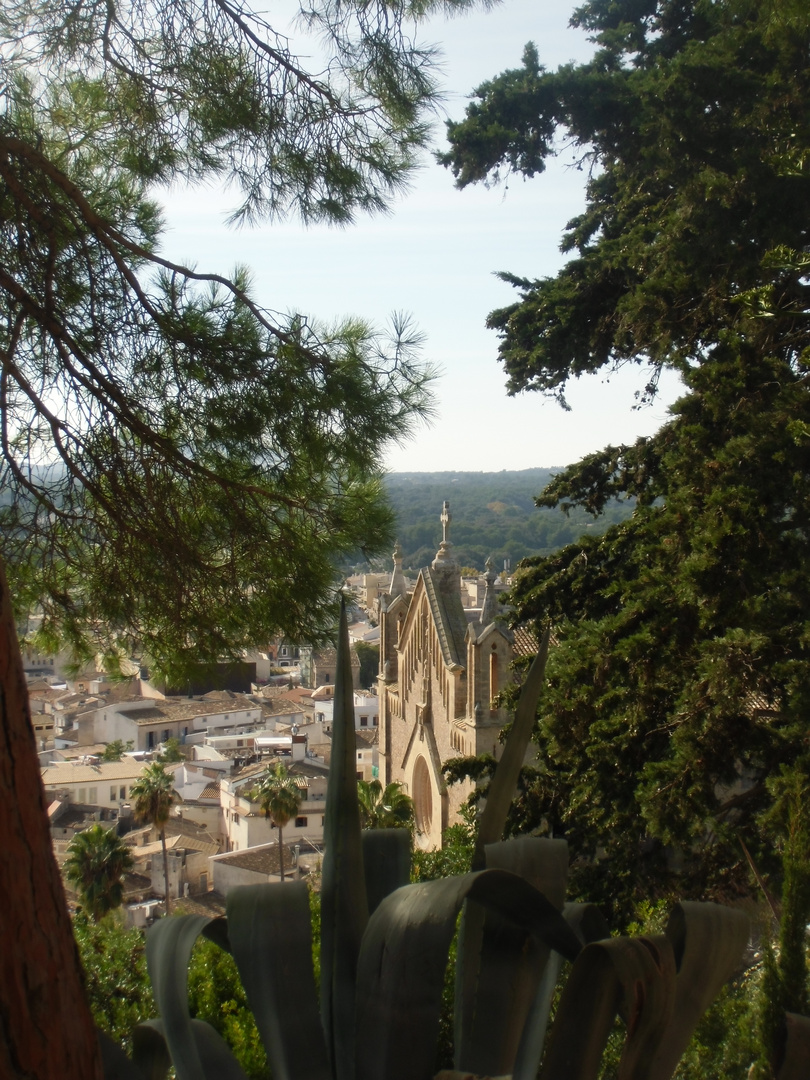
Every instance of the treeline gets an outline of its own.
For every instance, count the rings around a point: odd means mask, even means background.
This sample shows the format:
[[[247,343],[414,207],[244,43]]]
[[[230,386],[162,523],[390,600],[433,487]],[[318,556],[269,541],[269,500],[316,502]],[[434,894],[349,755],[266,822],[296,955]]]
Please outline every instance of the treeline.
[[[440,517],[443,501],[449,501],[451,517],[450,536],[455,557],[460,564],[483,571],[487,557],[492,556],[496,571],[501,571],[508,560],[513,568],[518,561],[530,555],[551,553],[589,533],[602,533],[608,526],[629,516],[633,507],[633,500],[613,501],[596,520],[583,509],[573,509],[567,517],[561,510],[536,507],[534,501],[559,469],[534,468],[518,471],[474,472],[391,473],[385,478],[388,494],[398,518],[398,538],[403,550],[405,569],[417,569],[432,561],[442,537]],[[379,560],[379,569],[388,569],[390,560]]]

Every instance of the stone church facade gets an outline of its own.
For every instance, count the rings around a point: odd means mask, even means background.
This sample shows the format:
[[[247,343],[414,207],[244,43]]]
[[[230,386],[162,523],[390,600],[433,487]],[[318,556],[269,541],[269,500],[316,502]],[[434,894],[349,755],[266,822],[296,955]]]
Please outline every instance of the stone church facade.
[[[496,695],[512,677],[511,663],[517,653],[514,634],[496,617],[495,573],[488,561],[482,607],[466,610],[462,603],[460,574],[449,539],[450,509],[445,501],[442,513],[443,540],[431,565],[420,570],[413,593],[408,593],[398,544],[394,554],[394,567],[388,592],[380,597],[380,665],[379,682],[380,772],[383,785],[397,780],[414,801],[418,846],[428,849],[441,846],[442,831],[455,821],[459,807],[471,792],[471,784],[446,785],[440,766],[450,758],[488,752],[499,758],[502,748],[497,735],[509,718],[506,710],[492,707]]]

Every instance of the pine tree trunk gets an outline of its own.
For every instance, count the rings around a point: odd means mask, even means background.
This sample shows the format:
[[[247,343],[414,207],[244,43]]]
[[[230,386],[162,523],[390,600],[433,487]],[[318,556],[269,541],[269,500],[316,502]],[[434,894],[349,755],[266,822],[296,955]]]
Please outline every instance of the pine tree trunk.
[[[162,850],[164,873],[165,895],[165,912],[168,917],[171,907],[170,900],[170,890],[168,861],[165,834],[165,828],[161,827],[160,836],[162,846]]]
[[[5,574],[0,563],[0,1076],[26,1080],[101,1080],[102,1072],[95,1030],[83,988],[83,978],[59,872],[53,855],[44,793],[31,723],[26,685]]]
[[[282,827],[278,825],[279,837],[279,845],[280,867],[280,879],[283,883],[285,879],[284,866],[284,852],[282,834]]]

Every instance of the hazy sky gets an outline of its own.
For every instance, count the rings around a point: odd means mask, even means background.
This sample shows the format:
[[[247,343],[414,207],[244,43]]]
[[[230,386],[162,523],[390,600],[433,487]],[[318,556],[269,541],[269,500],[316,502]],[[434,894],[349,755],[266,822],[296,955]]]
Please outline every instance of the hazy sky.
[[[535,393],[509,398],[497,356],[497,336],[483,326],[488,312],[518,298],[513,289],[493,276],[500,269],[531,278],[552,274],[564,263],[559,246],[563,226],[583,205],[583,175],[562,156],[532,182],[513,178],[506,188],[455,190],[451,174],[427,157],[409,192],[398,201],[390,215],[363,219],[350,228],[318,227],[306,229],[296,222],[235,231],[224,226],[225,213],[237,197],[201,191],[177,193],[168,200],[164,254],[177,261],[195,262],[200,271],[230,272],[237,262],[252,268],[256,299],[269,310],[298,312],[325,321],[356,314],[383,326],[394,311],[409,313],[426,337],[424,356],[440,368],[436,420],[403,447],[392,447],[385,464],[393,471],[492,471],[567,464],[610,443],[627,442],[656,430],[666,417],[666,407],[678,394],[674,379],[664,380],[658,404],[634,411],[634,392],[645,384],[644,370],[632,367],[612,377],[592,376],[569,386],[570,413]],[[546,67],[586,58],[591,48],[584,34],[566,26],[575,3],[566,0],[505,0],[493,9],[450,20],[437,19],[423,30],[423,39],[442,45],[446,115],[459,120],[472,87],[519,63],[525,42],[533,40]],[[436,123],[435,146],[443,147],[444,125],[441,116]]]

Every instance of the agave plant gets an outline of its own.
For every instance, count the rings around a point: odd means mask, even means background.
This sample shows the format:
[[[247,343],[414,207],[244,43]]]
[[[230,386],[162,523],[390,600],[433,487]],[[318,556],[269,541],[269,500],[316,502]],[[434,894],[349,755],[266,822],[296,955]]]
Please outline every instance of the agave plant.
[[[147,961],[161,1018],[136,1029],[134,1065],[106,1045],[108,1076],[158,1077],[173,1063],[178,1080],[245,1080],[236,1059],[213,1029],[189,1017],[186,970],[194,941],[202,933],[233,954],[266,1049],[274,1080],[429,1080],[433,1074],[447,954],[461,913],[455,993],[455,1071],[443,1077],[495,1076],[526,1080],[594,1080],[617,1012],[627,1024],[619,1075],[624,1080],[664,1080],[671,1076],[701,1014],[739,965],[749,936],[748,920],[740,912],[710,904],[677,904],[663,935],[614,939],[592,906],[565,904],[568,847],[563,840],[524,838],[501,841],[506,814],[531,735],[545,667],[547,639],[526,676],[512,728],[482,814],[472,873],[409,885],[410,833],[402,829],[361,831],[354,758],[352,686],[345,610],[341,616],[333,730],[333,750],[327,796],[323,861],[320,995],[314,981],[307,890],[302,882],[246,887],[229,892],[224,920],[191,915],[160,920],[147,935]],[[552,997],[563,959],[573,962],[548,1038],[546,1033]]]

